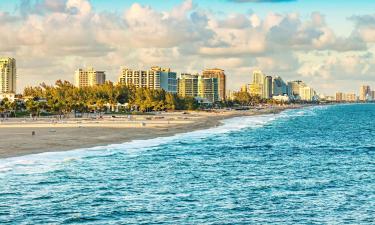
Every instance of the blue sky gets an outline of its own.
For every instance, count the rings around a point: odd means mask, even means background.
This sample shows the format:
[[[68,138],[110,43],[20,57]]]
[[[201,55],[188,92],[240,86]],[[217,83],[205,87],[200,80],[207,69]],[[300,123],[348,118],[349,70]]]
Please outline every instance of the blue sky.
[[[11,1],[0,1],[0,33],[7,34],[0,36],[0,54],[16,57],[18,61],[19,87],[38,84],[43,81],[52,83],[56,79],[72,80],[73,71],[78,67],[93,66],[102,70],[106,70],[109,78],[115,81],[120,65],[135,68],[146,68],[153,65],[168,66],[178,72],[198,72],[207,67],[221,67],[228,72],[230,89],[237,89],[243,84],[248,83],[252,69],[261,69],[266,73],[272,75],[281,75],[285,80],[302,79],[322,93],[332,94],[336,91],[358,92],[359,85],[366,83],[375,86],[375,2],[371,0],[352,1],[348,0],[298,0],[294,1],[272,0],[223,0],[140,0],[136,1],[124,0],[15,0]]]

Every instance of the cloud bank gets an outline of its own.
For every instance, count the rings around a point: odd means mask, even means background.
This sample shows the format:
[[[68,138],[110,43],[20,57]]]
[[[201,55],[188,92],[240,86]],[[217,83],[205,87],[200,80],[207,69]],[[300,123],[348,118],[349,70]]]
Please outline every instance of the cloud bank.
[[[242,83],[249,82],[252,69],[259,68],[271,75],[280,75],[287,79],[304,79],[322,92],[332,93],[332,85],[338,80],[346,81],[348,85],[365,80],[374,80],[374,46],[375,38],[374,15],[358,16],[351,17],[347,20],[355,24],[354,30],[345,37],[339,36],[326,23],[325,16],[318,12],[312,12],[309,18],[303,18],[297,13],[279,13],[271,12],[262,18],[257,13],[241,14],[228,14],[219,17],[213,12],[201,8],[190,0],[185,1],[168,11],[160,11],[149,6],[136,3],[118,13],[105,11],[96,11],[88,0],[46,0],[34,2],[24,1],[18,8],[17,14],[0,10],[0,54],[17,58],[19,83],[20,88],[30,84],[35,85],[43,81],[50,83],[57,79],[73,80],[74,70],[80,67],[90,66],[107,71],[109,79],[116,80],[120,65],[136,68],[144,68],[154,65],[167,66],[179,72],[198,72],[207,67],[220,67],[227,71],[230,89],[238,88]]]

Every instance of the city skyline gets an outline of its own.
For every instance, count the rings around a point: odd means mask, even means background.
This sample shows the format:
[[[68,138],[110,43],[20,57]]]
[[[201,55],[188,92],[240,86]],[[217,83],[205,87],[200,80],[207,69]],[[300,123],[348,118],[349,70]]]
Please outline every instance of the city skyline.
[[[200,72],[206,68],[220,68],[225,70],[228,79],[227,90],[237,90],[250,79],[253,70],[260,69],[267,75],[282,77],[286,80],[302,80],[311,84],[317,92],[332,95],[338,91],[359,93],[358,87],[362,85],[375,86],[374,79],[375,64],[374,55],[375,30],[374,25],[375,17],[371,10],[371,1],[351,2],[340,3],[342,9],[339,14],[331,11],[339,1],[314,1],[314,3],[303,1],[283,1],[263,3],[251,1],[212,1],[208,2],[188,1],[167,1],[163,4],[150,1],[129,1],[44,0],[40,1],[17,1],[0,3],[1,38],[0,47],[0,55],[17,59],[18,91],[29,85],[36,85],[42,82],[51,83],[58,79],[73,81],[71,74],[78,68],[91,66],[106,71],[109,80],[117,80],[119,67],[124,65],[133,68],[147,68],[153,65],[172,68],[176,73],[191,72]],[[350,10],[355,6],[355,14]]]

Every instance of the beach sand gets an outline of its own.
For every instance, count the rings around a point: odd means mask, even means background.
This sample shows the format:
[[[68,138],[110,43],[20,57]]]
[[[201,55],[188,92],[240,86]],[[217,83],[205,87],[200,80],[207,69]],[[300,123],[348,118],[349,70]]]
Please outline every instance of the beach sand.
[[[84,119],[69,119],[61,121],[51,121],[51,119],[40,119],[36,121],[21,119],[10,119],[0,123],[0,158],[4,158],[45,152],[58,151],[62,151],[121,143],[127,142],[133,140],[143,140],[165,136],[170,136],[181,133],[213,127],[220,125],[220,121],[227,118],[272,113],[277,113],[285,109],[283,106],[276,108],[267,108],[259,110],[239,111],[203,112],[190,112],[186,114],[182,112],[166,113],[153,116],[131,116],[131,120],[126,116],[119,118],[106,117],[103,119],[94,120]],[[31,134],[35,131],[35,135]]]

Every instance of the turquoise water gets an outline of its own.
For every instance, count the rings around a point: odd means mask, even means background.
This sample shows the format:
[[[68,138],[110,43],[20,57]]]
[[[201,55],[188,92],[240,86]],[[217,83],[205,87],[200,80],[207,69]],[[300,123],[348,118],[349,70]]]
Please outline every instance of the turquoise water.
[[[0,224],[226,224],[374,224],[375,216],[375,104],[314,107],[287,111],[277,115],[235,118],[224,121],[224,125],[216,128],[150,140],[58,153],[47,153],[0,160]]]

